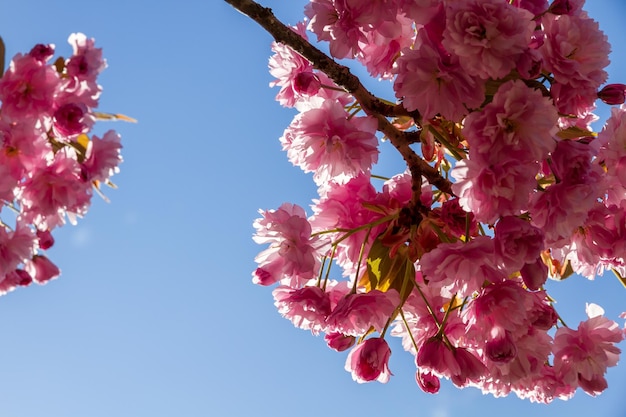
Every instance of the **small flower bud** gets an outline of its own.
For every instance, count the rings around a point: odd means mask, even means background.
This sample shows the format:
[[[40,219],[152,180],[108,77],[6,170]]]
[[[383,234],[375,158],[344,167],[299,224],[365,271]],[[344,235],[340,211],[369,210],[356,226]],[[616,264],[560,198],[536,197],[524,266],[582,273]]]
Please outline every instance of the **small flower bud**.
[[[294,91],[300,94],[311,96],[317,94],[321,86],[321,82],[318,76],[311,72],[299,72],[295,78],[293,84]]]
[[[626,85],[622,84],[609,84],[604,87],[598,92],[598,97],[605,103],[611,105],[618,105],[623,104],[626,100]]]

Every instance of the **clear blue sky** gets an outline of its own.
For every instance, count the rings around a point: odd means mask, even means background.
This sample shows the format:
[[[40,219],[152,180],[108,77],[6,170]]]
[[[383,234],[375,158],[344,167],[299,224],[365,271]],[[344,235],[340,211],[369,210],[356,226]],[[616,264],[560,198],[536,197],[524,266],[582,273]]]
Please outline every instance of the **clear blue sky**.
[[[61,229],[51,256],[63,270],[63,277],[44,286],[18,290],[0,299],[2,321],[0,388],[0,417],[96,417],[247,416],[303,417],[348,415],[410,417],[492,416],[506,413],[507,417],[561,415],[626,416],[626,363],[608,372],[609,390],[595,400],[580,391],[574,400],[545,407],[512,398],[494,399],[473,389],[458,390],[446,382],[437,396],[423,394],[415,384],[412,357],[401,350],[396,340],[390,366],[395,375],[388,384],[357,385],[343,368],[346,355],[327,350],[322,339],[296,329],[276,313],[270,290],[250,284],[254,257],[262,248],[250,241],[258,208],[274,208],[287,200],[306,206],[315,195],[314,183],[288,162],[277,139],[294,114],[276,104],[267,69],[271,39],[262,29],[220,0],[134,2],[130,1],[22,0],[3,4],[0,29],[9,57],[38,43],[56,43],[58,52],[67,56],[71,51],[65,40],[71,32],[82,31],[103,47],[109,66],[99,79],[104,88],[100,110],[127,114],[139,120],[139,124],[100,124],[99,131],[115,127],[123,136],[125,161],[114,181],[120,189],[107,191],[111,204],[95,199],[91,212],[76,226]],[[626,308],[626,292],[611,275],[590,283],[579,277],[549,286],[570,326],[584,318],[585,300],[601,304],[613,319]],[[590,1],[588,7],[613,42],[611,82],[626,82],[625,46],[622,41],[626,6],[621,0]],[[289,24],[298,22],[304,0],[267,0],[276,14]],[[393,155],[383,157],[378,173],[391,174],[404,169]],[[388,85],[369,80],[367,86],[392,98]]]

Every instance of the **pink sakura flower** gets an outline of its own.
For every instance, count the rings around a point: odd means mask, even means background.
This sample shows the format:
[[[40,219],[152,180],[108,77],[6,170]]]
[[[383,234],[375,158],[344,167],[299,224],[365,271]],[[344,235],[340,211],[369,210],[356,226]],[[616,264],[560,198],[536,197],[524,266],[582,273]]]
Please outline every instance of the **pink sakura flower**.
[[[356,293],[348,294],[345,298],[341,300],[326,319],[327,327],[331,332],[339,332],[345,335],[358,337],[363,335],[372,327],[380,333],[392,317],[393,313],[400,303],[399,294],[394,290],[383,292],[377,290],[373,290],[366,293]]]
[[[446,9],[446,24],[443,36],[443,45],[451,52],[457,55],[461,66],[469,75],[479,77],[483,79],[494,78],[502,78],[516,67],[516,63],[520,56],[526,52],[536,25],[534,21],[534,15],[527,10],[511,6],[507,0],[471,0],[462,2],[448,2]]]
[[[446,294],[462,297],[470,296],[474,292],[479,290],[485,282],[497,282],[503,278],[495,263],[494,252],[494,241],[488,236],[478,236],[468,242],[441,243],[437,247],[423,255],[419,262],[422,272],[430,285],[445,289]]]
[[[60,86],[60,77],[53,67],[49,66],[30,55],[17,54],[12,60],[9,68],[0,80],[0,101],[2,101],[2,117],[14,121],[26,119],[35,120],[50,116],[56,94]]]
[[[316,286],[307,286],[297,289],[281,285],[272,292],[275,300],[275,305],[282,316],[292,321],[295,326],[305,330],[309,330],[316,335],[325,328],[324,323],[331,310],[331,306],[328,293]]]
[[[457,180],[452,186],[453,191],[459,198],[460,205],[467,211],[473,212],[477,221],[493,224],[500,216],[517,215],[528,209],[530,195],[536,186],[535,176],[538,170],[538,164],[526,162],[511,158],[501,161],[496,165],[487,166],[479,160],[465,159],[458,162],[450,174]]]
[[[359,383],[371,382],[375,380],[382,383],[388,382],[392,374],[389,369],[388,364],[391,353],[391,350],[384,338],[369,338],[364,341],[351,350],[346,360],[345,367],[346,371],[351,372],[353,380]]]
[[[624,339],[624,335],[618,324],[604,317],[602,308],[594,304],[587,304],[588,320],[580,323],[577,330],[562,327],[557,330],[554,340],[554,367],[556,373],[562,375],[565,382],[573,386],[579,385],[584,391],[593,396],[600,394],[608,386],[604,375],[608,367],[616,366],[621,350],[614,345]]]
[[[43,250],[46,250],[53,246],[55,241],[54,238],[49,230],[37,230],[36,233],[37,238],[38,242],[38,247]]]
[[[4,276],[17,268],[18,265],[23,263],[30,259],[35,251],[36,241],[35,235],[29,226],[21,219],[17,219],[15,230],[9,231],[4,227],[0,227],[0,277]]]
[[[520,270],[526,264],[535,262],[544,248],[543,237],[543,231],[530,224],[530,222],[514,216],[505,216],[500,219],[496,225],[494,241],[497,255],[507,275]]]
[[[554,78],[557,83],[566,84],[571,88],[576,89],[589,87],[593,89],[593,99],[595,99],[595,90],[607,80],[607,74],[604,69],[609,63],[610,45],[605,34],[599,28],[598,23],[585,14],[556,16],[551,14],[547,14],[542,17],[542,22],[546,36],[546,41],[540,49],[543,55],[545,69],[554,74]]]
[[[95,42],[93,38],[87,38],[83,33],[74,33],[69,36],[68,41],[73,48],[73,54],[66,64],[67,71],[69,76],[78,78],[80,81],[94,82],[98,74],[106,68],[106,61],[102,58],[102,48],[95,48]]]
[[[26,270],[31,277],[39,284],[45,284],[46,282],[59,276],[61,272],[59,268],[51,261],[45,256],[38,255],[34,255],[31,261],[27,262],[25,266]]]
[[[582,12],[582,8],[586,0],[554,0],[552,4],[549,9],[549,12],[556,15],[561,15],[565,14],[572,15],[579,14]]]
[[[54,44],[47,44],[49,45],[42,44],[38,44],[33,47],[29,53],[30,56],[43,63],[47,62],[54,55],[54,51],[55,47]]]
[[[56,153],[54,159],[48,166],[40,167],[31,173],[22,185],[19,196],[26,221],[31,222],[39,229],[51,229],[64,223],[64,216],[68,215],[70,222],[75,223],[75,216],[81,216],[87,211],[91,197],[91,184],[81,179],[79,166],[76,160],[61,150]]]
[[[449,54],[429,39],[425,30],[419,30],[414,49],[404,49],[401,56],[397,59],[395,70],[397,76],[394,83],[394,90],[398,98],[402,100],[403,106],[410,111],[418,110],[424,119],[429,119],[439,114],[451,120],[460,120],[470,111],[466,109],[478,108],[484,99],[484,82],[468,74],[461,66],[457,57]]]
[[[283,149],[287,151],[288,158],[293,164],[299,166],[306,172],[314,172],[314,180],[319,185],[333,180],[343,183],[361,173],[368,172],[373,164],[378,161],[378,141],[375,135],[377,127],[377,122],[374,118],[366,117],[355,117],[349,118],[342,105],[335,101],[326,100],[320,108],[315,108],[299,114],[294,119],[281,138]]]
[[[423,255],[419,262],[422,272],[431,285],[444,288],[451,294],[455,294],[460,297],[471,296],[473,292],[480,290],[484,282],[497,282],[503,279],[495,263],[494,254],[494,242],[489,236],[478,236],[467,242],[460,241],[452,243],[441,243],[433,250]]]
[[[467,324],[477,331],[483,339],[491,338],[491,333],[494,328],[517,333],[521,331],[525,333],[530,323],[530,313],[535,306],[534,295],[522,288],[518,281],[504,280],[487,286],[471,301],[465,312]]]
[[[333,182],[328,185],[328,189],[313,207],[314,215],[311,221],[314,232],[337,229],[343,229],[347,230],[362,227],[380,218],[380,214],[366,208],[364,203],[370,203],[376,199],[377,195],[376,191],[372,185],[369,176],[362,174],[341,185]],[[337,246],[336,261],[344,270],[345,275],[353,274],[359,264],[359,255],[361,246],[365,245],[363,253],[368,253],[370,247],[375,238],[384,230],[385,224],[373,228],[369,233],[365,229],[354,233],[342,240]],[[335,240],[343,237],[343,233],[333,233],[329,238]],[[368,241],[364,240],[369,236]]]
[[[253,282],[262,285],[270,285],[279,281],[291,286],[301,285],[317,275],[320,264],[319,258],[322,242],[318,237],[311,238],[311,226],[305,215],[304,209],[297,205],[284,202],[277,210],[259,211],[263,217],[256,220],[253,225],[257,231],[253,239],[256,243],[263,244],[269,243],[270,247],[258,254],[255,260],[259,265],[253,275]]]
[[[94,134],[87,147],[86,157],[82,164],[82,174],[87,180],[104,182],[111,176],[118,171],[118,166],[122,159],[120,151],[122,147],[120,135],[113,130],[109,130],[100,138]]]
[[[608,191],[607,203],[619,205],[626,197],[626,155],[623,153],[626,148],[626,108],[621,107],[611,109],[611,114],[602,130],[598,135],[597,141],[601,145],[594,163],[598,164],[602,163],[606,170],[606,179]]]
[[[94,124],[95,120],[93,116],[89,114],[88,108],[82,103],[66,103],[58,107],[53,114],[53,127],[56,134],[62,139],[68,136],[74,136],[79,134],[88,132]]]
[[[0,164],[6,167],[10,172],[11,177],[17,180],[21,180],[25,176],[27,171],[32,171],[42,166],[46,165],[48,161],[53,155],[51,146],[47,139],[46,133],[42,129],[38,128],[27,122],[7,123],[3,120],[0,120]]]
[[[359,15],[357,10],[345,0],[313,0],[305,6],[305,14],[310,20],[308,28],[317,35],[318,41],[329,41],[330,52],[333,57],[341,59],[354,57],[359,51],[358,43],[365,40],[365,36],[358,21]]]
[[[389,79],[393,78],[392,67],[401,50],[405,48],[410,47],[413,43],[415,34],[413,27],[413,21],[407,18],[402,15],[398,15],[394,21],[387,21],[382,23],[378,30],[373,30],[366,33],[367,42],[360,45],[360,52],[357,57],[362,64],[366,67],[371,76],[385,79]]]
[[[544,97],[540,91],[530,88],[520,80],[512,80],[501,85],[490,103],[485,106],[482,111],[470,113],[464,121],[463,134],[467,139],[470,146],[470,158],[474,159],[479,156],[481,161],[491,164],[498,164],[514,155],[515,159],[527,162],[542,161],[556,148],[556,141],[554,137],[558,129],[557,125],[558,115],[557,111],[549,98]]]
[[[274,42],[272,46],[273,55],[269,61],[269,73],[277,79],[270,83],[270,87],[279,86],[280,90],[275,99],[288,108],[309,100],[314,96],[318,96],[322,98],[339,100],[344,104],[352,100],[347,93],[330,89],[322,88],[322,84],[328,86],[338,88],[334,82],[324,73],[316,71],[310,62],[292,49],[282,43]],[[305,39],[307,39],[305,24],[301,22],[291,29]]]

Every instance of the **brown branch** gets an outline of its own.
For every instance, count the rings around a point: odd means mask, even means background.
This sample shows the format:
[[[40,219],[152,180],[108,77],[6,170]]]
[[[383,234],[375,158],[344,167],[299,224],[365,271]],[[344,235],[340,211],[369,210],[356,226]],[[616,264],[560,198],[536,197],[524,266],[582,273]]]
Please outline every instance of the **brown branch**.
[[[392,125],[386,117],[397,116],[410,116],[419,121],[419,114],[407,112],[402,105],[390,105],[379,99],[367,90],[356,76],[351,73],[349,68],[339,64],[288,27],[275,17],[271,10],[260,5],[252,0],[224,0],[235,8],[255,21],[273,36],[275,40],[288,46],[311,62],[314,67],[328,75],[336,84],[341,86],[354,96],[365,113],[377,119],[378,123],[378,130],[383,133],[400,153],[409,167],[413,178],[414,204],[418,204],[421,190],[421,176],[425,177],[429,182],[445,193],[452,194],[451,183],[440,175],[439,171],[431,166],[414,152],[408,145],[416,140],[414,136],[399,130]]]

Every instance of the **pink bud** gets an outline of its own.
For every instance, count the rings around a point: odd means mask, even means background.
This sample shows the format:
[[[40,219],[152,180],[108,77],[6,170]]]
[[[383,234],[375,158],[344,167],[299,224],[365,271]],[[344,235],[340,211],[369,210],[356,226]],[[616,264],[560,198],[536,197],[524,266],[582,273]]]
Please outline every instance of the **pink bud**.
[[[555,0],[552,4],[549,10],[552,14],[559,15],[563,15],[568,14],[573,10],[573,6],[570,1],[571,0]]]
[[[339,352],[344,351],[348,349],[354,345],[356,339],[354,336],[350,336],[337,332],[336,332],[326,334],[324,338],[327,343],[328,347],[334,350]]]
[[[527,263],[521,268],[520,273],[524,283],[529,289],[534,291],[538,289],[545,284],[548,274],[548,269],[544,262],[542,261],[541,257],[538,257],[535,262]]]
[[[420,372],[419,369],[416,373],[416,381],[418,385],[424,392],[434,394],[438,393],[440,386],[440,379],[436,376],[428,372]]]
[[[45,250],[46,250],[53,246],[55,241],[50,231],[48,230],[43,231],[41,230],[37,230],[36,234],[38,239],[39,247],[40,249]]]
[[[46,282],[59,276],[60,272],[59,268],[53,263],[45,256],[39,255],[35,255],[30,262],[25,265],[29,273],[37,283],[42,284]]]
[[[360,383],[369,382],[376,380],[382,383],[386,383],[392,375],[388,367],[388,362],[391,354],[391,350],[384,338],[370,338],[355,347],[349,354],[346,361],[345,369],[351,373],[354,380]]]
[[[45,62],[49,59],[54,55],[54,47],[55,46],[51,45],[38,44],[33,47],[29,53],[29,55],[36,59],[36,60],[41,62]]]
[[[605,103],[611,105],[618,105],[623,104],[626,100],[626,85],[622,84],[608,84],[601,89],[597,94],[600,99]]]
[[[317,94],[321,86],[321,82],[318,76],[311,72],[299,72],[295,78],[293,84],[293,88],[297,93],[310,96]]]

